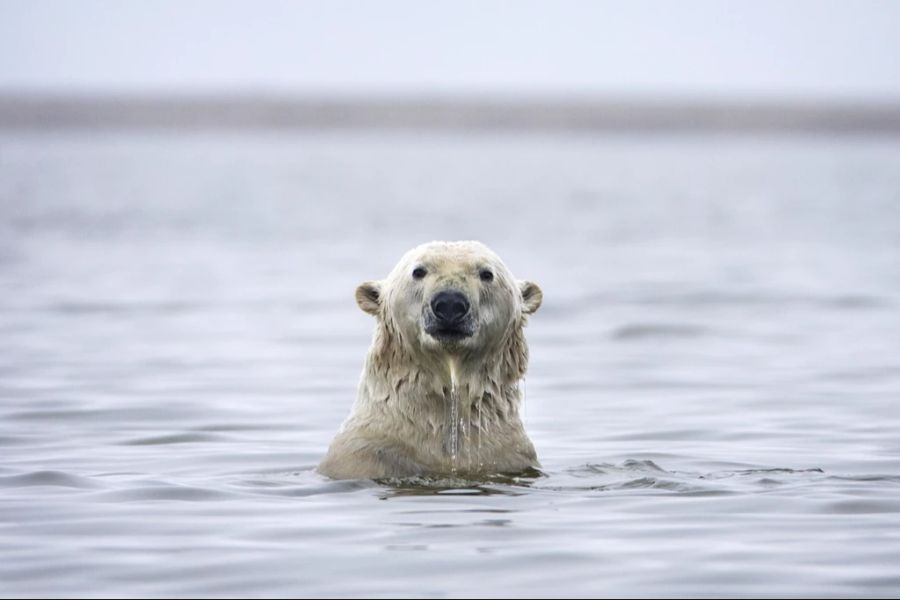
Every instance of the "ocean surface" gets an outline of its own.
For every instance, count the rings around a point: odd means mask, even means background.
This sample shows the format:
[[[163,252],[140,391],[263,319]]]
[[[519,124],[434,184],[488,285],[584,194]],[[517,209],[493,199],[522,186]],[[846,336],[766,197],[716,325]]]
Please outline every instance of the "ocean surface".
[[[313,132],[0,132],[0,597],[297,597],[747,596],[884,597],[900,595],[900,137],[384,132]],[[355,285],[384,276],[407,248],[432,239],[478,239],[495,248],[516,275],[541,284],[545,302],[527,328],[532,360],[525,387],[525,422],[544,466],[541,477],[393,482],[328,481],[313,471],[351,405],[374,323],[353,302]]]

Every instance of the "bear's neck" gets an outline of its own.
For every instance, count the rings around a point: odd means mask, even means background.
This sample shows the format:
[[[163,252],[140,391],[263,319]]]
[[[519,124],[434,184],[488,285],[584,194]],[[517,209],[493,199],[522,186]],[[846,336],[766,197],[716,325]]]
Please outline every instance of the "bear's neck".
[[[524,373],[528,354],[520,328],[514,328],[495,353],[485,356],[432,356],[427,359],[411,355],[385,336],[386,332],[378,332],[368,356],[352,420],[357,427],[365,427],[367,423],[391,423],[391,433],[398,441],[414,444],[426,460],[454,468],[475,469],[490,463],[493,455],[504,445],[526,438],[520,416],[520,380]]]
[[[518,410],[518,376],[504,367],[497,356],[480,357],[447,355],[427,361],[417,360],[411,357],[401,360],[395,355],[391,361],[383,362],[373,351],[368,358],[361,391],[367,401],[373,401],[395,411],[406,413],[442,412],[452,400],[458,402],[463,410],[478,410],[477,405],[486,411],[501,410],[505,416],[514,416],[511,412]]]

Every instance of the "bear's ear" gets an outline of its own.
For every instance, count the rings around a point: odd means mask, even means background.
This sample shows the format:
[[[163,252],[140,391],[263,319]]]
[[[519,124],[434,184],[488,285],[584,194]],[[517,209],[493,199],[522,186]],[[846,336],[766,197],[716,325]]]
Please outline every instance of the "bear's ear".
[[[360,308],[365,312],[372,315],[377,315],[381,297],[381,283],[377,281],[369,281],[363,283],[357,287],[355,294],[356,300]]]
[[[523,304],[523,312],[526,314],[531,314],[538,310],[542,303],[543,296],[542,291],[538,285],[529,281],[520,281],[518,284],[522,296]]]

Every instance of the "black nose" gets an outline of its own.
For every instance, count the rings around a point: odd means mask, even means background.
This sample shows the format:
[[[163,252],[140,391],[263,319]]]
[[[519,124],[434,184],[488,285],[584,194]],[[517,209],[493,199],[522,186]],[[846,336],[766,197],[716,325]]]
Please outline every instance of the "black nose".
[[[470,305],[465,296],[460,291],[441,291],[434,296],[431,302],[431,307],[432,311],[439,321],[445,324],[455,324],[462,320],[464,316],[468,313]]]

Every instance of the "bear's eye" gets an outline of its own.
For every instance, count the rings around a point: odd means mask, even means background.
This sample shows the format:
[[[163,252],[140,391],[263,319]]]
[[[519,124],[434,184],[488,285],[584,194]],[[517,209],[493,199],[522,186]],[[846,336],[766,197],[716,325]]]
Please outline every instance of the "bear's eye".
[[[480,279],[484,282],[491,282],[494,278],[494,274],[490,270],[482,269],[479,274]]]
[[[422,280],[427,274],[427,270],[422,267],[416,267],[412,273],[412,277],[417,280]]]

